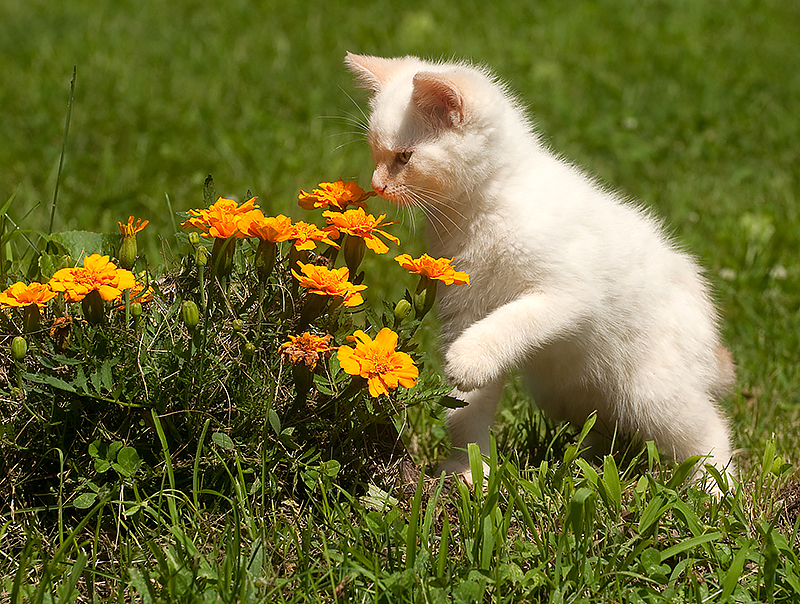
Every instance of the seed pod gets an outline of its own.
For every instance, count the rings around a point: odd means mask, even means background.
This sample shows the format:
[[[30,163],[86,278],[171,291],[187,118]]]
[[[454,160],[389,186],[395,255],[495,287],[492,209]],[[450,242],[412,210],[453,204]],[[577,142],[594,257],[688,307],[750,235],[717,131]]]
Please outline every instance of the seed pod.
[[[183,321],[189,330],[196,328],[199,322],[199,310],[195,302],[186,299],[182,304],[181,311]]]
[[[16,336],[12,341],[11,346],[11,350],[12,358],[16,361],[22,361],[27,353],[28,347],[27,342],[24,337],[20,336]]]

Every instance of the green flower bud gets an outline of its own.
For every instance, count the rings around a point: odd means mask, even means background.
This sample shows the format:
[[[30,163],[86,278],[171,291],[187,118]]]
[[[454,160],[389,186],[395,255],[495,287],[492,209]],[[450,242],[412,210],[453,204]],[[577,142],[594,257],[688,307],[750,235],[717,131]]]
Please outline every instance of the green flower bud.
[[[188,234],[189,243],[194,246],[197,246],[199,243],[199,234],[195,231],[193,231]]]
[[[135,318],[141,316],[143,312],[143,308],[141,302],[131,302],[130,305],[130,311],[131,315]]]
[[[407,299],[402,299],[395,305],[394,312],[394,316],[398,321],[402,321],[406,317],[410,311],[412,307],[411,303]]]
[[[11,350],[12,358],[16,361],[22,361],[27,353],[28,347],[27,341],[21,336],[17,336],[13,338],[11,345]]]
[[[136,236],[123,236],[120,246],[118,254],[119,263],[121,267],[128,270],[132,269],[137,258],[138,250]]]
[[[201,247],[197,247],[195,254],[195,261],[198,266],[206,266],[208,262],[208,258],[209,254],[205,247],[199,246]]]
[[[255,354],[256,350],[256,349],[255,345],[251,342],[246,342],[243,347],[243,353],[245,357],[251,357]]]
[[[240,319],[234,319],[232,322],[232,328],[234,332],[238,333],[242,331],[244,327],[244,322]]]
[[[199,310],[195,302],[186,299],[182,304],[181,311],[183,321],[189,330],[194,330],[197,326],[199,322]]]

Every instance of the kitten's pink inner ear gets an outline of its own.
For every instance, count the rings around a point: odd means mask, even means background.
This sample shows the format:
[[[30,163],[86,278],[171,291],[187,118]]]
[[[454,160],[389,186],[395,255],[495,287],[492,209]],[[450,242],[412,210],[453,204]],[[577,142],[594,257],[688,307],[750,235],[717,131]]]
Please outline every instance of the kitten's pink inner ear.
[[[414,102],[422,112],[450,127],[460,125],[464,120],[464,102],[463,97],[457,85],[446,77],[434,73],[420,72],[415,75],[413,79],[414,88],[412,97]]]
[[[348,67],[356,76],[360,86],[376,93],[389,80],[396,66],[396,59],[389,59],[365,55],[357,55],[348,52],[344,61]]]

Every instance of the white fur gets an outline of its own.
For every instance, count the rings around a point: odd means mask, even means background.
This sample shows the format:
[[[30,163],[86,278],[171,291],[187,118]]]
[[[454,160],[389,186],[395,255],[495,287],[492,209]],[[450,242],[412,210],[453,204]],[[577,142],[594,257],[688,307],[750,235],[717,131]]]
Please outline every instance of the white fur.
[[[440,286],[438,299],[446,356],[445,374],[467,406],[449,413],[448,425],[455,453],[442,468],[471,479],[464,447],[474,441],[488,454],[489,432],[506,373],[520,367],[538,405],[554,418],[580,425],[594,409],[598,413],[597,430],[606,435],[619,431],[655,443],[664,452],[680,460],[693,455],[709,455],[709,462],[732,473],[728,428],[715,403],[733,384],[734,372],[729,353],[722,347],[708,287],[695,260],[677,249],[653,217],[605,189],[542,145],[523,113],[500,84],[482,70],[464,64],[430,63],[411,57],[392,59],[348,55],[347,64],[372,92],[369,137],[376,165],[372,185],[384,197],[402,206],[419,205],[429,217],[431,255],[453,258],[453,266],[470,274],[470,285]],[[402,163],[400,152],[412,152],[410,161]]]

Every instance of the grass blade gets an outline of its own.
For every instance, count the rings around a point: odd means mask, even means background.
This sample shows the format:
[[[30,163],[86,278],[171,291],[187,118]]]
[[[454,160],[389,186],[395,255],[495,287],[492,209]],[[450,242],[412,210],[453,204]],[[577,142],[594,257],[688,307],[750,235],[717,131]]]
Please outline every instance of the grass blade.
[[[70,92],[65,123],[64,135],[54,191],[52,206],[47,234],[50,236],[53,231],[54,220],[57,203],[59,187],[66,149],[74,97],[77,67],[75,65],[73,69],[73,74],[70,86]]]

